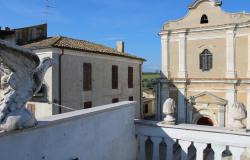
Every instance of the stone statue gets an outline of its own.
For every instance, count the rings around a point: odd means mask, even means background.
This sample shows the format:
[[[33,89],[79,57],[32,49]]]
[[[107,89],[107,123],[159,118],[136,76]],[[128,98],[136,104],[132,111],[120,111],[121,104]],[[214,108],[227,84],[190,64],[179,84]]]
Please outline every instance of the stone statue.
[[[34,94],[40,90],[43,80],[45,73],[53,64],[52,58],[45,58],[40,64],[40,60],[36,54],[31,51],[18,46],[14,45],[0,39],[0,57],[4,66],[6,66],[11,72],[7,73],[3,78],[3,80],[7,81],[7,86],[8,87],[4,86],[4,98],[1,102],[0,107],[0,130],[9,131],[20,129],[27,128],[35,126],[37,122],[35,118],[32,114],[25,106],[27,102],[32,98]]]
[[[247,116],[246,115],[246,110],[243,104],[238,102],[234,104],[231,109],[231,112],[233,120],[232,127],[238,129],[242,129],[246,127],[245,123],[244,125],[244,120],[245,120]]]
[[[175,101],[171,98],[169,98],[164,102],[163,107],[163,113],[167,116],[164,119],[164,123],[171,124],[175,124],[176,122],[175,113],[176,115],[176,106]]]

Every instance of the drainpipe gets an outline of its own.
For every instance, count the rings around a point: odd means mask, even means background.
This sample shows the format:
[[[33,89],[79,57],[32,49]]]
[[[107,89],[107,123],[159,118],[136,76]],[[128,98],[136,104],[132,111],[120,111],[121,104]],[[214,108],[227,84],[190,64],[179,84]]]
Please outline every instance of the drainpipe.
[[[59,79],[58,86],[59,98],[58,102],[59,106],[59,114],[63,113],[62,112],[62,106],[61,108],[62,102],[62,82],[61,84],[62,72],[61,70],[62,66],[62,57],[64,54],[64,50],[62,47],[61,51],[62,50],[61,54],[59,56],[59,65],[58,63],[59,67],[59,71],[58,72],[59,76],[58,74]]]

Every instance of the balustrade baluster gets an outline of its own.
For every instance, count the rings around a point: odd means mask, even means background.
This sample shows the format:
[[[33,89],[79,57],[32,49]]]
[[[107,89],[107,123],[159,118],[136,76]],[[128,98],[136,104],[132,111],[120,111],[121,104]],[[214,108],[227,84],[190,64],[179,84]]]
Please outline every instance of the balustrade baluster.
[[[166,154],[166,160],[173,160],[173,145],[175,144],[176,140],[174,139],[168,138],[164,138],[164,140],[166,144],[166,150],[167,148],[166,152],[167,156]]]
[[[196,160],[203,160],[203,153],[204,149],[208,146],[207,145],[206,143],[200,143],[194,142],[194,145],[196,149]]]
[[[162,138],[158,137],[151,137],[151,139],[153,142],[153,160],[159,160],[159,146],[162,140]]]
[[[229,150],[231,151],[233,158],[233,160],[241,160],[241,154],[243,153],[244,149],[244,148],[237,147],[233,147],[229,146]]]
[[[220,145],[212,144],[211,146],[214,152],[214,160],[221,160],[222,158],[222,153],[225,149],[226,147],[222,145]]]
[[[140,135],[138,136],[139,142],[140,146],[139,144],[140,150],[140,160],[146,160],[145,144],[145,143],[148,138],[149,137]]]
[[[187,160],[187,159],[188,155],[187,157],[188,153],[188,147],[190,146],[191,142],[187,141],[179,140],[179,145],[180,145],[182,149],[181,154],[181,160]]]

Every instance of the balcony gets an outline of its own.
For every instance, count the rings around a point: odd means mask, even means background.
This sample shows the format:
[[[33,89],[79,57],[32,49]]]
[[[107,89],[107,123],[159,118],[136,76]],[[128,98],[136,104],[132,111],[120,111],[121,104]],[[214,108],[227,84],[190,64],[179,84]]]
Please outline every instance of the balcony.
[[[139,154],[140,160],[180,160],[204,160],[220,160],[224,158],[235,160],[242,160],[249,159],[250,139],[250,134],[245,131],[240,132],[233,131],[228,129],[216,127],[202,126],[185,124],[177,125],[167,125],[162,122],[147,121],[141,120],[135,120],[136,134],[139,145]]]

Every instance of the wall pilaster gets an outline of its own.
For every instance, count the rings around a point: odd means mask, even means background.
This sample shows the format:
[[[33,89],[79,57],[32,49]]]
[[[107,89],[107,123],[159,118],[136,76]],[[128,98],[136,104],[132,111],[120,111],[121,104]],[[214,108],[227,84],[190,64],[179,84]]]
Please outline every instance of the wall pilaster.
[[[178,78],[186,78],[187,76],[187,67],[186,60],[187,62],[186,54],[187,50],[186,52],[187,47],[186,32],[182,33],[180,33],[179,36],[179,67]]]
[[[169,39],[170,37],[168,33],[167,33],[163,35],[162,34],[161,38],[162,56],[162,62],[161,69],[163,78],[169,78]]]
[[[234,30],[228,30],[226,33],[226,63],[227,69],[226,74],[226,78],[236,78],[236,73],[237,75],[236,71],[235,62],[235,51],[236,53],[235,44],[235,40],[236,34]]]
[[[186,116],[187,112],[186,101],[186,88],[185,84],[181,85],[178,85],[178,109],[177,107],[178,115],[178,121],[179,125],[181,123],[186,123]]]

